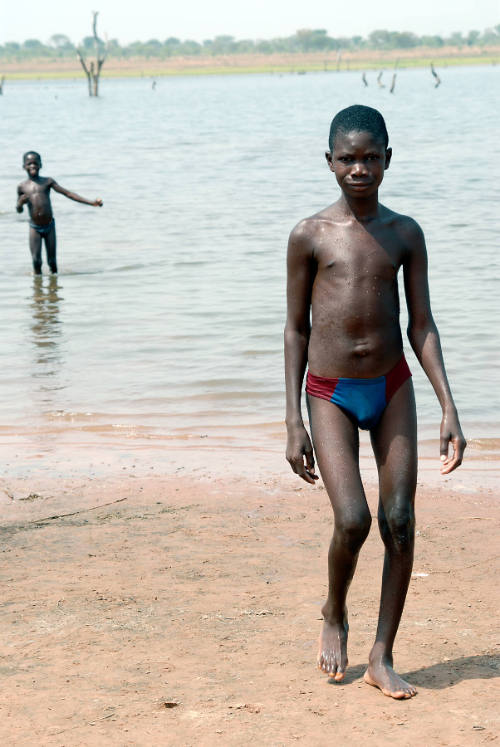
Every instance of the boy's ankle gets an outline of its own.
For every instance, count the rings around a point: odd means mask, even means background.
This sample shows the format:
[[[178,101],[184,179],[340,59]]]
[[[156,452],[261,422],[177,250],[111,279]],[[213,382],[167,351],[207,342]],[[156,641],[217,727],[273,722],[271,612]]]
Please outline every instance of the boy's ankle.
[[[326,602],[324,606],[322,607],[321,612],[324,620],[331,624],[342,624],[346,622],[347,618],[347,612],[346,608],[339,610],[335,608],[333,604]]]
[[[392,666],[393,662],[393,657],[392,650],[388,649],[385,643],[378,641],[376,641],[369,655],[369,663],[372,664],[376,663],[381,662],[388,664]]]

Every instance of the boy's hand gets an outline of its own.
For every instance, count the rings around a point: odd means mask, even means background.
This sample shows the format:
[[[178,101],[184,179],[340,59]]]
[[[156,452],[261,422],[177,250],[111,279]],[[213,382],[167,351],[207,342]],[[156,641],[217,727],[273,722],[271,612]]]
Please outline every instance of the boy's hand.
[[[444,413],[441,424],[440,435],[440,458],[442,463],[441,470],[441,474],[445,475],[456,469],[462,462],[464,451],[467,444],[461,429],[457,414],[455,413]],[[448,454],[450,441],[453,448],[453,452],[451,456]]]
[[[16,210],[19,214],[23,212],[23,207],[28,201],[28,196],[24,194],[19,196],[16,206]]]
[[[288,431],[286,457],[292,468],[293,472],[300,476],[304,480],[310,484],[314,484],[318,477],[315,473],[314,468],[315,464],[314,460],[312,444],[308,434],[304,426],[298,426]]]
[[[92,206],[97,207],[101,207],[103,206],[103,202],[102,199],[97,199],[92,202]]]

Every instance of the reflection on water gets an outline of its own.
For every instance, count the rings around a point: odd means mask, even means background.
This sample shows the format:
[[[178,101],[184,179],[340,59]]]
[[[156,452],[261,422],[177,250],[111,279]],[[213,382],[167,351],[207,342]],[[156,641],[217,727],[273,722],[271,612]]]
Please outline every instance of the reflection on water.
[[[37,407],[53,409],[56,405],[54,392],[66,388],[61,379],[62,358],[61,349],[61,343],[63,339],[63,326],[60,318],[61,292],[62,288],[57,275],[47,276],[34,276],[32,298],[31,303],[32,321],[30,326],[31,332],[30,338],[33,345],[32,365],[30,375],[35,380],[34,393]]]

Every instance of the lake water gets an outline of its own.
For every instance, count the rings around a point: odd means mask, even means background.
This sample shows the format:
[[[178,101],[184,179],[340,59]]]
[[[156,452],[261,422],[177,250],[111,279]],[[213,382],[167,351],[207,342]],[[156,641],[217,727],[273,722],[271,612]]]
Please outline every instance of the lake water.
[[[394,209],[415,216],[425,231],[429,250],[431,293],[453,391],[469,437],[500,437],[498,218],[500,201],[498,116],[491,102],[497,99],[500,70],[494,67],[440,69],[443,84],[436,90],[429,70],[399,71],[395,93],[377,87],[375,73],[368,74],[369,87],[364,89],[359,72],[159,79],[154,91],[150,79],[103,80],[101,99],[88,99],[85,80],[7,82],[0,103],[0,223],[3,240],[2,273],[0,277],[2,412],[0,428],[4,441],[26,433],[50,433],[52,438],[121,432],[130,438],[179,439],[231,432],[244,448],[248,425],[256,432],[282,434],[284,392],[282,365],[286,241],[293,224],[337,198],[337,186],[324,161],[330,119],[337,110],[354,102],[379,107],[386,118],[394,157],[381,190],[381,200]],[[15,213],[16,186],[23,178],[21,155],[30,148],[43,154],[43,173],[87,198],[103,197],[105,207],[96,210],[53,194],[58,236],[59,277],[32,278],[26,214]],[[435,397],[406,343],[407,356],[414,373],[420,419],[424,430],[441,419]]]

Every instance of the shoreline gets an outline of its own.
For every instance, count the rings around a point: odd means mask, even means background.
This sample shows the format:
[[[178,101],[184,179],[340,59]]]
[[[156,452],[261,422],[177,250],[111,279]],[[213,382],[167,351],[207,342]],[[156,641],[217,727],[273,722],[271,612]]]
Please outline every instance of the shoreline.
[[[167,480],[186,479],[216,481],[225,480],[249,483],[267,481],[301,482],[293,474],[285,458],[286,438],[284,429],[278,423],[266,429],[256,427],[191,429],[184,433],[138,433],[136,426],[99,427],[53,430],[41,428],[23,431],[0,427],[0,440],[4,466],[0,484],[0,502],[22,494],[27,495],[37,490],[29,486],[51,484],[55,481],[76,480],[106,482],[121,476],[125,483],[155,476]],[[433,436],[420,434],[418,442],[418,475],[417,502],[421,493],[447,491],[450,496],[466,493],[472,496],[484,491],[496,494],[500,480],[500,438],[476,438],[469,434],[463,465],[450,475],[441,475],[440,470],[438,429],[433,429]],[[378,475],[368,432],[360,431],[360,467],[364,485],[372,491],[378,485]]]
[[[437,49],[423,48],[408,50],[343,52],[340,56],[335,52],[294,54],[202,56],[161,58],[133,58],[127,59],[107,58],[102,70],[102,78],[157,77],[270,73],[282,74],[287,73],[370,71],[386,68],[390,71],[427,67],[433,62],[438,67],[481,65],[495,65],[500,63],[500,47],[458,49],[447,47]],[[44,58],[30,61],[0,61],[0,73],[8,80],[59,79],[86,78],[77,58]]]

